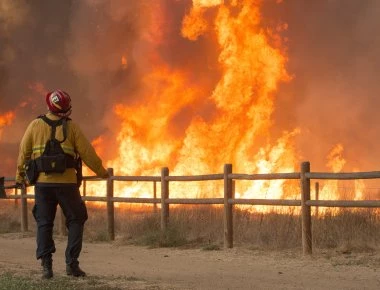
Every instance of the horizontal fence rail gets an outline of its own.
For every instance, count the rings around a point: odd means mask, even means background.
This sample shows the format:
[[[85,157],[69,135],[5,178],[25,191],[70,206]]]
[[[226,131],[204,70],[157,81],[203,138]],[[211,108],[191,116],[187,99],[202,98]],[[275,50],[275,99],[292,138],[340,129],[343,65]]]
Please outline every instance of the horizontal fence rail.
[[[276,206],[298,206],[302,205],[300,200],[295,200],[275,199],[229,199],[228,202],[229,204],[250,205],[255,205]]]
[[[380,178],[380,171],[375,171],[373,172],[364,172],[344,173],[336,173],[310,172],[305,174],[306,177],[310,179],[324,179],[339,180],[343,180],[364,179],[375,179]]]
[[[380,201],[372,200],[321,200],[308,200],[310,201],[306,201],[306,205],[310,206],[329,207],[347,207],[366,208],[376,208],[380,207]]]
[[[154,181],[158,182],[162,180],[161,179],[160,177],[152,176],[111,176],[110,178],[111,180],[122,181]]]
[[[241,180],[269,180],[288,179],[300,179],[300,174],[298,173],[274,173],[272,174],[230,174],[229,173],[228,178],[232,179]]]
[[[107,206],[107,227],[110,240],[114,240],[115,236],[114,211],[114,203],[147,204],[152,204],[157,212],[157,205],[160,204],[161,228],[163,234],[167,233],[169,217],[169,205],[181,204],[186,205],[224,205],[224,248],[233,248],[233,205],[294,206],[301,207],[302,239],[302,248],[305,255],[312,254],[311,207],[331,207],[380,208],[380,200],[318,200],[319,188],[318,181],[315,188],[316,196],[315,200],[310,199],[310,184],[312,179],[346,180],[361,179],[375,179],[380,178],[380,171],[366,172],[340,173],[310,172],[310,162],[302,162],[300,168],[300,172],[288,173],[244,174],[232,173],[232,164],[224,164],[224,173],[218,174],[179,176],[170,175],[167,167],[161,169],[161,176],[114,176],[112,168],[107,169],[111,177],[104,179],[94,176],[85,176],[82,185],[82,200],[93,202],[105,202]],[[234,184],[236,180],[300,180],[300,199],[268,199],[234,198]],[[210,181],[213,180],[224,180],[224,198],[170,198],[169,189],[169,182]],[[114,197],[114,183],[119,181],[138,182],[153,182],[153,198],[139,197]],[[3,187],[9,190],[14,188],[14,194],[7,194],[7,199],[21,200],[21,231],[28,231],[27,206],[27,199],[34,199],[34,194],[27,194],[26,188],[16,189],[14,185]],[[86,195],[87,182],[106,181],[106,196],[90,196]],[[161,196],[157,199],[157,182],[161,183]],[[61,230],[65,231],[64,217],[61,217]],[[13,183],[14,179],[5,177],[4,182]]]
[[[219,180],[223,180],[224,177],[223,174],[212,174],[208,175],[203,175],[185,176],[165,176],[165,181],[202,181]]]

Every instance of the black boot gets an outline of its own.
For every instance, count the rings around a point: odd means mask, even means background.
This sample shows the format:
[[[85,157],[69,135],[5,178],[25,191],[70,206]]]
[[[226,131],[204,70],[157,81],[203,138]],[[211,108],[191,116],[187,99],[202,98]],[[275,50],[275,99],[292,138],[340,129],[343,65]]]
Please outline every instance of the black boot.
[[[87,276],[86,275],[86,274],[79,266],[79,262],[74,262],[70,264],[67,264],[66,267],[66,272],[68,276],[81,277]]]
[[[43,257],[42,256],[42,260],[41,264],[43,268],[43,273],[42,278],[45,279],[49,279],[53,277],[52,262],[52,257],[51,255],[47,255]]]

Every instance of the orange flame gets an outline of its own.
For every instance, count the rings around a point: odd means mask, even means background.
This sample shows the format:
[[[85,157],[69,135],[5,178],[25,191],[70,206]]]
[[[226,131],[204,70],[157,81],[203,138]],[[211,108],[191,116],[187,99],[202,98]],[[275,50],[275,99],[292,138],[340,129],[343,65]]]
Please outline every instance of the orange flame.
[[[124,69],[128,67],[128,61],[126,56],[122,56],[121,61],[122,68]]]
[[[195,175],[221,172],[223,164],[232,162],[234,172],[253,173],[298,172],[298,158],[294,143],[294,137],[300,133],[300,129],[295,128],[279,137],[273,137],[271,133],[274,123],[272,115],[275,109],[275,95],[280,83],[290,81],[290,77],[286,70],[287,58],[279,32],[288,28],[286,24],[281,24],[272,30],[262,29],[260,9],[261,1],[250,1],[194,0],[192,7],[182,21],[181,35],[187,40],[196,43],[201,36],[217,40],[214,48],[218,66],[211,74],[220,76],[210,88],[203,87],[201,82],[193,82],[185,68],[173,68],[153,51],[148,57],[151,63],[143,68],[145,74],[141,81],[143,89],[131,98],[127,104],[117,104],[114,108],[114,112],[120,120],[120,129],[116,139],[117,143],[117,157],[107,161],[107,166],[115,168],[115,175],[153,175],[160,176],[160,167],[169,166],[172,175]],[[275,198],[294,197],[294,193],[286,189],[287,182],[280,180],[272,181],[242,182],[236,183],[236,196],[246,198]],[[186,197],[221,196],[223,191],[220,183],[195,184],[195,186],[174,183],[170,185],[171,197]],[[151,197],[152,188],[150,184],[136,182],[128,185],[115,183],[115,191],[117,196]],[[343,168],[345,161],[342,156],[343,146],[338,143],[328,156],[328,167],[337,173]],[[151,47],[158,47],[163,39],[163,31],[154,25],[148,27],[144,41],[151,41]],[[337,183],[326,183],[322,190],[323,194],[336,192]],[[108,139],[97,143],[99,151],[106,149]],[[99,185],[90,185],[88,190],[100,193]],[[122,65],[128,61],[122,57]],[[213,9],[213,13],[207,13],[208,9]]]
[[[364,198],[364,191],[366,187],[363,180],[355,180],[354,185],[355,189],[354,191],[354,195],[353,199],[356,200],[363,200]]]
[[[117,158],[109,161],[107,165],[114,168],[117,175],[160,175],[160,168],[167,165],[173,175],[188,175],[221,172],[224,163],[234,163],[234,171],[267,173],[272,172],[294,172],[297,159],[293,142],[294,136],[299,133],[299,128],[286,133],[271,145],[270,130],[273,124],[271,117],[274,110],[274,95],[280,82],[291,80],[285,69],[287,59],[280,49],[270,46],[269,36],[260,26],[260,10],[259,1],[234,1],[228,5],[216,0],[210,1],[193,1],[193,7],[183,20],[182,35],[193,42],[207,30],[216,35],[220,78],[215,84],[211,94],[205,98],[205,89],[189,80],[186,71],[171,68],[156,55],[154,59],[155,63],[142,80],[144,90],[138,97],[140,101],[129,105],[119,104],[115,106],[115,112],[121,121],[120,132],[116,138],[119,145]],[[275,197],[282,197],[284,181],[266,181],[247,184],[236,185],[236,196]],[[171,187],[172,196],[220,196],[222,192],[220,184],[212,185],[198,184],[192,189],[174,183]],[[121,196],[144,196],[151,191],[150,185],[136,183],[126,187],[115,185],[116,193]],[[209,25],[210,19],[206,19],[204,12],[211,7],[217,10],[213,25]],[[213,112],[206,118],[197,112],[197,108],[207,106]]]
[[[0,141],[2,136],[3,130],[6,126],[7,126],[11,125],[15,117],[15,113],[11,111],[9,111],[0,116]]]
[[[327,167],[331,169],[332,172],[336,173],[341,172],[346,162],[346,161],[343,157],[343,153],[344,149],[342,144],[336,144],[331,150],[327,157],[328,161],[327,163]],[[338,196],[338,180],[328,180],[321,190],[321,197],[324,199],[333,199]]]

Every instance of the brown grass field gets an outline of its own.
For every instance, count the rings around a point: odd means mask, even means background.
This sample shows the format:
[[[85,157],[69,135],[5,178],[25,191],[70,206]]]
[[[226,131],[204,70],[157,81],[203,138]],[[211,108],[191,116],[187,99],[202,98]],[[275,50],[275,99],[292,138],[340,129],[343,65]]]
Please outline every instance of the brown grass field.
[[[106,214],[105,207],[88,204],[89,219],[85,227],[85,238],[81,261],[84,269],[89,273],[89,277],[72,281],[63,275],[65,238],[58,229],[59,215],[57,216],[55,235],[57,246],[57,252],[54,257],[55,279],[47,282],[40,280],[39,265],[34,256],[35,248],[35,224],[30,212],[33,204],[29,203],[29,232],[20,234],[20,223],[19,206],[13,201],[0,201],[0,268],[3,274],[0,279],[0,289],[22,289],[21,283],[27,284],[27,289],[293,289],[380,289],[379,267],[380,263],[379,245],[380,237],[380,224],[378,209],[329,209],[312,220],[313,228],[313,256],[307,257],[302,256],[301,237],[301,222],[297,208],[272,209],[269,213],[253,213],[252,208],[234,209],[234,249],[223,249],[223,208],[216,206],[181,206],[171,207],[168,235],[164,238],[160,233],[160,215],[150,206],[122,206],[115,209],[116,241],[108,241]]]

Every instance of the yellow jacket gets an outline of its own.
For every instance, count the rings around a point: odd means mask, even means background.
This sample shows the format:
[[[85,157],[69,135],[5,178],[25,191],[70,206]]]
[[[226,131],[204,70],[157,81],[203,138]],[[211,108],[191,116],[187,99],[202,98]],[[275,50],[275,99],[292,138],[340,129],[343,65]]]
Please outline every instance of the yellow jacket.
[[[27,128],[21,141],[17,163],[16,182],[23,183],[25,180],[25,164],[28,160],[38,158],[44,151],[46,142],[50,139],[51,133],[51,128],[45,121],[39,118],[32,121]],[[61,145],[61,146],[65,153],[70,155],[75,158],[79,156],[88,167],[100,177],[106,176],[107,172],[91,144],[84,135],[78,125],[72,121],[67,121],[67,138]],[[40,173],[38,178],[37,183],[77,184],[76,171],[74,168],[67,168],[64,173],[52,173],[46,174],[43,172]],[[63,127],[61,125],[56,128],[56,139],[63,140]],[[49,112],[45,116],[52,120],[57,120],[61,118]]]

